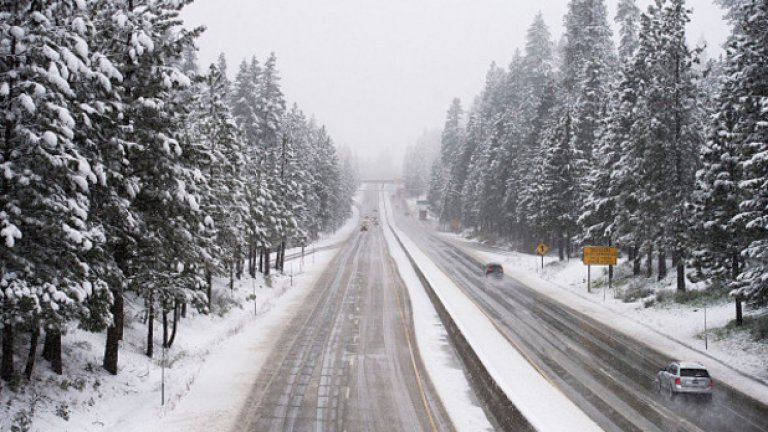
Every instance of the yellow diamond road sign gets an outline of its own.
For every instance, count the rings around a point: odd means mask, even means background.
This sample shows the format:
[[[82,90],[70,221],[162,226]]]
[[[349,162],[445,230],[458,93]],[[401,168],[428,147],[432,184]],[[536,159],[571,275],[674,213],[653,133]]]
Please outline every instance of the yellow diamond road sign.
[[[544,242],[539,243],[536,248],[537,253],[543,256],[548,252],[549,248]]]

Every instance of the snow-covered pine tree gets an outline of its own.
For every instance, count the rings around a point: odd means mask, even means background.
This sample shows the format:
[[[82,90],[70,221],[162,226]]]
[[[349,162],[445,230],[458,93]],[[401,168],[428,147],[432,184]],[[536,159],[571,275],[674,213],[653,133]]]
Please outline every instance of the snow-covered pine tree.
[[[182,52],[203,29],[188,31],[180,28],[179,11],[191,1],[169,1],[152,2],[145,4],[113,5],[112,20],[116,24],[108,50],[123,62],[117,65],[124,78],[119,88],[123,104],[119,139],[124,152],[125,178],[118,188],[130,201],[131,214],[127,215],[130,229],[122,239],[116,240],[121,269],[130,282],[129,288],[144,299],[148,312],[147,354],[152,357],[154,345],[154,318],[157,307],[178,301],[204,307],[206,295],[201,291],[205,282],[198,271],[207,253],[195,239],[206,216],[200,211],[196,188],[197,161],[185,155],[185,145],[182,139],[182,124],[186,118],[186,108],[177,94],[189,86],[189,79],[175,65],[179,64]]]
[[[281,125],[285,109],[285,101],[280,87],[275,54],[271,53],[264,65],[257,89],[256,107],[255,111],[259,126],[258,138],[258,145],[262,152],[258,164],[262,173],[261,186],[258,190],[257,201],[262,203],[263,208],[266,233],[259,243],[260,252],[265,260],[263,270],[265,274],[269,274],[270,260],[270,252],[276,251],[280,252],[285,245],[284,232],[287,221],[281,218],[285,211],[284,195],[280,195],[283,188],[283,181],[281,155],[285,154],[282,149],[284,143],[281,134]]]
[[[447,112],[441,138],[440,161],[433,164],[432,185],[433,195],[430,200],[431,204],[437,208],[440,220],[444,223],[449,223],[453,220],[461,220],[461,211],[460,196],[466,174],[467,165],[463,160],[465,146],[462,125],[463,110],[460,99],[454,98]],[[439,195],[439,202],[434,195]]]
[[[237,123],[242,130],[246,145],[244,154],[245,166],[244,178],[246,186],[246,195],[249,213],[247,219],[247,256],[248,270],[252,277],[256,276],[258,244],[266,235],[263,202],[266,192],[263,187],[264,181],[260,164],[263,158],[263,151],[259,144],[260,123],[257,113],[257,101],[261,67],[256,59],[252,58],[250,62],[243,61],[240,65],[230,95],[231,99],[232,113]]]
[[[103,240],[101,228],[87,217],[90,210],[89,188],[103,179],[99,170],[99,152],[76,134],[77,127],[88,122],[86,104],[96,98],[108,97],[111,86],[109,71],[103,73],[90,60],[98,54],[92,51],[88,40],[93,27],[85,2],[61,0],[51,2],[17,1],[0,3],[0,53],[0,108],[4,114],[0,158],[4,174],[0,183],[0,235],[3,239],[0,255],[0,310],[3,327],[3,341],[1,377],[7,381],[14,375],[13,354],[14,329],[22,322],[32,329],[32,344],[36,345],[40,324],[46,329],[47,354],[55,372],[62,373],[61,336],[69,322],[92,315],[87,303],[97,296],[109,301],[105,281],[93,270],[92,263],[98,265],[103,256],[92,251]],[[93,305],[93,322],[103,322],[105,310],[102,302]],[[93,94],[77,95],[75,88],[94,85]],[[32,346],[26,372],[29,377],[35,350]]]
[[[732,88],[732,96],[737,103],[734,108],[736,116],[731,139],[739,149],[739,169],[744,173],[739,185],[744,198],[739,205],[740,214],[734,220],[748,231],[752,241],[742,253],[746,265],[739,277],[740,287],[737,293],[744,296],[751,304],[761,307],[768,305],[768,156],[768,81],[768,66],[765,61],[768,56],[768,2],[764,0],[752,0],[739,9],[739,24],[734,27],[741,33],[735,35],[728,59],[730,72],[726,77]]]
[[[603,115],[616,61],[612,39],[612,33],[608,23],[607,9],[604,0],[571,0],[565,19],[565,39],[563,73],[563,83],[568,96],[566,100],[570,107],[573,145],[584,157],[588,168],[592,161],[592,152],[596,144],[599,122]],[[578,193],[583,198],[587,192],[581,186]],[[586,178],[586,172],[574,177],[580,179]]]
[[[540,199],[540,206],[537,210],[542,229],[549,234],[557,243],[559,260],[563,260],[566,256],[570,256],[571,242],[576,233],[578,212],[578,182],[576,176],[583,172],[583,157],[579,154],[579,150],[572,146],[572,136],[573,132],[572,119],[567,107],[562,107],[561,112],[556,115],[557,124],[551,125],[543,139],[541,148],[542,154],[543,177],[539,179]]]
[[[244,241],[245,223],[247,215],[247,206],[245,200],[245,186],[242,174],[245,168],[244,155],[244,144],[241,132],[234,120],[226,101],[227,83],[222,73],[216,65],[211,65],[196,93],[192,106],[189,124],[193,127],[192,139],[201,149],[201,173],[204,180],[202,184],[201,208],[213,219],[206,222],[206,227],[212,227],[215,231],[215,241],[210,250],[215,254],[211,271],[217,275],[230,277],[230,288],[234,283],[236,265],[245,247]],[[209,283],[207,293],[209,308],[211,299],[211,287]]]
[[[614,21],[619,24],[619,31],[620,39],[618,52],[619,62],[623,65],[630,61],[638,47],[638,34],[640,23],[641,10],[637,5],[636,0],[619,0],[616,14]]]
[[[636,238],[645,238],[645,248],[649,258],[654,247],[658,248],[659,279],[666,274],[666,252],[671,251],[678,270],[678,290],[685,290],[684,264],[687,253],[688,214],[687,205],[690,201],[694,182],[694,174],[698,166],[699,147],[702,140],[699,132],[697,91],[692,66],[696,54],[687,48],[685,37],[685,28],[689,13],[682,0],[657,0],[643,17],[640,35],[640,46],[636,58],[634,72],[638,83],[637,100],[634,112],[634,119],[627,142],[623,147],[622,170],[624,180],[635,177],[638,190],[635,200],[637,207],[629,222],[636,226]]]

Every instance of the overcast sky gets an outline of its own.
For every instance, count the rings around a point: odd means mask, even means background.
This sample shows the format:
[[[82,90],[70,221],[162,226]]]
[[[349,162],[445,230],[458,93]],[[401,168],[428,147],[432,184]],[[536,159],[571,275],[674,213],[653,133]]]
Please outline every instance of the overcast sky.
[[[186,8],[183,17],[189,26],[203,24],[208,28],[198,42],[201,68],[213,62],[220,52],[225,52],[232,75],[242,59],[254,55],[262,62],[272,50],[276,53],[284,92],[289,103],[295,102],[309,115],[314,114],[328,129],[337,144],[351,147],[361,157],[373,157],[386,148],[399,163],[404,147],[412,144],[425,128],[441,128],[451,98],[460,97],[466,109],[482,87],[485,73],[492,61],[507,67],[516,48],[523,48],[526,30],[540,9],[554,37],[560,37],[568,0],[198,0]],[[721,19],[722,11],[709,0],[688,0],[694,12],[689,29],[689,39],[693,45],[703,37],[716,55],[730,31]],[[608,0],[611,25],[617,0]],[[652,0],[638,0],[644,10]]]

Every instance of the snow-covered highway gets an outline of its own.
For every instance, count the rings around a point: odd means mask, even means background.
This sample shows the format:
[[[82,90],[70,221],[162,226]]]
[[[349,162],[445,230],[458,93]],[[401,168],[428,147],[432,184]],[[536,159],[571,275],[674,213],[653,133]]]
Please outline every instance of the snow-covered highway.
[[[504,335],[510,344],[517,348],[541,373],[605,430],[665,431],[669,430],[768,431],[768,411],[757,401],[722,384],[716,386],[714,401],[710,404],[668,399],[656,394],[652,385],[655,372],[670,360],[666,355],[591,319],[508,277],[498,281],[483,278],[483,265],[456,244],[438,235],[426,225],[396,211],[397,225],[440,270],[446,275],[476,304]]]
[[[319,431],[378,431],[395,430],[452,431],[454,427],[424,369],[415,341],[408,297],[393,262],[389,257],[380,226],[371,226],[369,231],[356,231],[346,243],[318,281],[302,307],[288,323],[259,377],[255,377],[252,391],[241,414],[237,430],[276,431],[310,430]],[[378,191],[372,190],[366,194],[363,204],[363,214],[373,214],[378,204]]]

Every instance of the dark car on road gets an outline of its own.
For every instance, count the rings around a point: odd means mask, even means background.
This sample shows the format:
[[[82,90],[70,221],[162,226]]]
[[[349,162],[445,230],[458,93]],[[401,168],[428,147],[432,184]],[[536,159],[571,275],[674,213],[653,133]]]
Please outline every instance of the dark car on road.
[[[485,276],[491,275],[499,278],[503,277],[504,272],[503,267],[501,264],[495,263],[488,263],[485,268]]]

